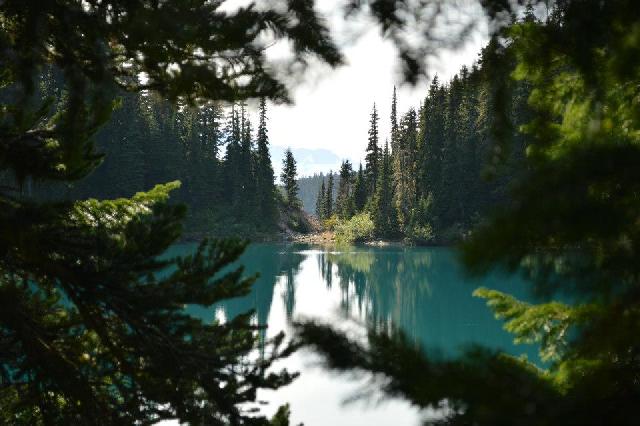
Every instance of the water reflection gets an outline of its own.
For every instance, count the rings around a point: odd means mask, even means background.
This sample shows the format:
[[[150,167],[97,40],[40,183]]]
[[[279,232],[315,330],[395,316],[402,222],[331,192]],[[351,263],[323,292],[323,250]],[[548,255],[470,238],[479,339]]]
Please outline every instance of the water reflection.
[[[465,345],[473,343],[504,350],[515,355],[525,354],[531,359],[538,360],[535,347],[513,345],[511,336],[502,329],[502,322],[495,320],[483,300],[472,297],[472,290],[481,285],[509,292],[526,300],[525,284],[518,278],[494,274],[480,281],[468,280],[463,274],[453,252],[446,248],[377,248],[355,247],[338,250],[329,250],[297,245],[251,245],[238,263],[244,265],[247,274],[260,273],[259,277],[248,296],[226,301],[215,310],[190,307],[190,312],[206,320],[213,320],[216,316],[229,318],[253,309],[256,323],[269,325],[262,333],[262,338],[282,332],[291,333],[291,320],[302,317],[313,318],[339,326],[349,318],[364,326],[399,328],[417,345],[432,353],[455,357]],[[291,403],[293,424],[303,423],[308,426],[328,424],[337,425],[403,424],[418,425],[422,415],[403,401],[393,401],[381,406],[347,406],[343,404],[360,386],[347,378],[331,375],[314,364],[314,355],[301,350],[285,361],[287,367],[302,374],[293,384],[274,393],[265,392],[259,396],[270,403],[268,410],[274,411],[279,404]],[[182,254],[194,248],[189,246],[175,246],[172,254]]]
[[[516,277],[508,277],[497,273],[477,282],[465,277],[452,250],[445,248],[392,248],[388,249],[358,248],[354,249],[324,253],[318,256],[321,274],[328,288],[337,277],[341,294],[340,305],[345,314],[359,317],[372,327],[398,327],[417,344],[421,344],[427,350],[453,355],[466,345],[477,343],[492,347],[499,347],[517,355],[524,353],[533,359],[537,359],[536,348],[513,345],[511,336],[502,329],[502,323],[495,320],[483,301],[472,297],[471,292],[480,285],[508,291],[526,300],[525,284]]]
[[[480,285],[507,291],[522,299],[527,299],[524,282],[516,277],[509,277],[496,273],[476,282],[465,277],[452,250],[445,248],[377,248],[355,247],[338,250],[319,250],[299,245],[275,245],[263,244],[250,246],[239,262],[245,266],[247,274],[260,273],[259,277],[248,296],[226,301],[218,307],[226,319],[253,309],[256,322],[280,331],[288,329],[287,322],[299,315],[310,316],[319,313],[297,308],[297,300],[306,293],[316,292],[321,285],[326,297],[317,297],[316,305],[328,304],[321,312],[334,321],[336,308],[341,314],[361,321],[372,327],[399,328],[417,344],[421,344],[426,350],[455,355],[463,346],[473,343],[503,349],[516,355],[524,353],[537,360],[536,350],[531,347],[513,345],[511,336],[502,329],[502,323],[495,319],[483,300],[472,297],[471,292]],[[269,321],[277,286],[285,321],[274,323]],[[211,320],[214,316],[210,310],[190,308],[192,314]],[[330,306],[333,297],[337,299],[337,306]]]

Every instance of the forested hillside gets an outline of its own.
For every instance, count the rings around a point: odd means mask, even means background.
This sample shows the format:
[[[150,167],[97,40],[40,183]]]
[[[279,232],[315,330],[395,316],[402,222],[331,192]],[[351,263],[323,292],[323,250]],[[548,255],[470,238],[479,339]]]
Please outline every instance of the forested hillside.
[[[266,102],[260,102],[257,123],[252,123],[245,105],[212,103],[199,107],[183,105],[174,106],[157,96],[146,92],[134,94],[121,92],[118,97],[119,106],[113,113],[112,120],[96,134],[97,151],[104,155],[102,164],[84,180],[66,184],[25,182],[23,194],[41,199],[67,198],[72,199],[129,197],[137,192],[147,190],[158,183],[180,180],[182,186],[172,194],[172,201],[188,205],[185,227],[188,233],[201,234],[247,236],[252,237],[271,234],[278,230],[279,210],[282,206],[282,197],[276,189],[273,167],[270,160]],[[57,92],[57,79],[51,74],[42,82],[43,92]]]
[[[318,189],[323,181],[327,180],[330,173],[333,174],[334,182],[338,183],[339,179],[339,175],[332,171],[326,174],[322,173],[302,177],[298,179],[299,191],[299,197],[302,203],[304,211],[310,214],[315,214],[316,210],[316,203],[318,195]],[[337,193],[337,187],[334,187],[333,196],[336,197]]]
[[[326,189],[329,179],[320,179],[317,184],[318,202],[317,214],[325,220],[334,215],[341,221],[347,221],[357,214],[368,214],[374,225],[374,236],[381,238],[404,238],[419,243],[449,242],[463,237],[493,208],[507,201],[507,187],[523,171],[524,137],[519,128],[531,119],[527,102],[530,90],[524,82],[514,82],[510,89],[509,105],[497,105],[505,96],[498,97],[491,82],[498,78],[509,80],[508,73],[497,74],[486,65],[492,45],[483,50],[477,63],[470,68],[464,67],[448,82],[443,82],[436,76],[431,83],[422,104],[402,114],[398,111],[396,93],[394,88],[390,116],[391,135],[379,135],[378,124],[380,120],[375,104],[371,111],[364,167],[357,171],[349,161],[343,162],[339,175],[340,184],[335,184],[338,193],[329,198]],[[497,143],[496,128],[508,133],[509,147]],[[497,126],[505,110],[512,126]]]

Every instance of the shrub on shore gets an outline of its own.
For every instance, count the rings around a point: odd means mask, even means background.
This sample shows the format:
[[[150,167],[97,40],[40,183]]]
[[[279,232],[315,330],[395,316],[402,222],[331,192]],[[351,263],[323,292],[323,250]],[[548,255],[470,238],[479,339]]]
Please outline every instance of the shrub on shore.
[[[335,238],[337,242],[344,243],[348,243],[365,241],[370,239],[373,237],[374,225],[373,221],[368,213],[361,213],[354,216],[349,220],[340,222],[335,225]]]

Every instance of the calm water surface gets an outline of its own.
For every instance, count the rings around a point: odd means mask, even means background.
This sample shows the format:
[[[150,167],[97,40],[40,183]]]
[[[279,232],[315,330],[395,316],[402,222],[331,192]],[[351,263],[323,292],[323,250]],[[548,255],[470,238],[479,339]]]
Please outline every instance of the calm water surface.
[[[501,349],[515,355],[525,354],[531,359],[537,359],[536,348],[513,344],[511,336],[502,329],[502,323],[495,319],[483,300],[472,297],[473,290],[480,285],[509,292],[526,299],[525,282],[517,277],[497,273],[478,280],[471,280],[464,275],[453,250],[446,248],[378,248],[358,247],[327,249],[298,245],[257,244],[249,247],[241,260],[248,274],[261,273],[249,296],[225,302],[216,309],[191,308],[191,313],[206,320],[229,318],[251,309],[255,310],[256,322],[269,325],[266,332],[269,337],[281,331],[290,332],[290,319],[312,318],[330,322],[357,334],[364,331],[368,324],[389,324],[400,328],[426,351],[444,356],[454,356],[466,345],[474,343]],[[421,413],[402,400],[380,401],[379,395],[374,394],[365,399],[354,400],[354,395],[362,394],[371,377],[347,377],[328,372],[320,366],[316,355],[307,351],[299,351],[283,363],[290,370],[302,373],[293,384],[276,392],[263,392],[258,396],[269,403],[262,409],[270,415],[283,403],[288,402],[292,410],[292,424],[319,425],[418,425],[423,416],[438,413]],[[195,248],[191,244],[172,247],[170,255],[187,254]]]

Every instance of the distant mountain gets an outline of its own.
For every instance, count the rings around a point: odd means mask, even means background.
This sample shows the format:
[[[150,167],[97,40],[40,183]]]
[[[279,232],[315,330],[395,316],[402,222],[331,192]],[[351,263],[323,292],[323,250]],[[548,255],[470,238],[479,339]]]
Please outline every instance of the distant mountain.
[[[297,163],[298,176],[303,177],[312,176],[319,173],[326,173],[330,170],[337,171],[341,163],[341,158],[330,150],[325,149],[291,148],[292,152]],[[281,170],[283,158],[287,147],[273,145],[269,148],[276,178],[278,181]]]

